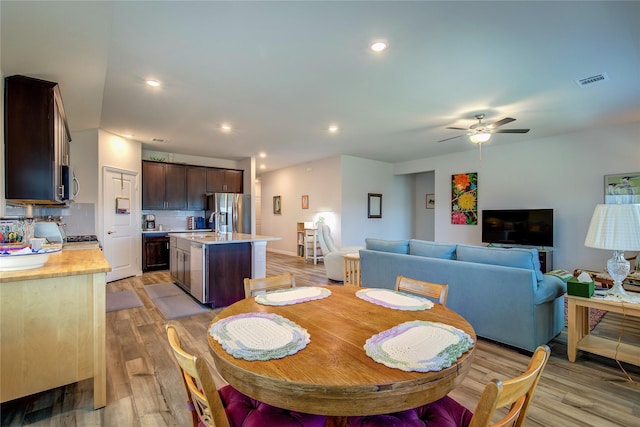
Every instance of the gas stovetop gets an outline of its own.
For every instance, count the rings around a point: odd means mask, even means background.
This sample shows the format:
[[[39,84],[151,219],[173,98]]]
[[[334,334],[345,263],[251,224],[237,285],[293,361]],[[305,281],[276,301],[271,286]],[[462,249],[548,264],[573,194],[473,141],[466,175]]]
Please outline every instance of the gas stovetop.
[[[67,243],[88,242],[98,242],[97,236],[95,235],[80,235],[76,236],[66,236],[65,240]]]

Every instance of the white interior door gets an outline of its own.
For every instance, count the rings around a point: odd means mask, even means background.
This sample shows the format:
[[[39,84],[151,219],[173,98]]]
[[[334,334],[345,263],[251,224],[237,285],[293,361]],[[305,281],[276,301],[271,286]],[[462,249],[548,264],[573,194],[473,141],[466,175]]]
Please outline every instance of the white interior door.
[[[103,175],[103,226],[102,241],[104,254],[112,269],[107,275],[106,280],[109,282],[140,274],[140,242],[141,238],[137,180],[139,175],[135,172],[105,168]]]

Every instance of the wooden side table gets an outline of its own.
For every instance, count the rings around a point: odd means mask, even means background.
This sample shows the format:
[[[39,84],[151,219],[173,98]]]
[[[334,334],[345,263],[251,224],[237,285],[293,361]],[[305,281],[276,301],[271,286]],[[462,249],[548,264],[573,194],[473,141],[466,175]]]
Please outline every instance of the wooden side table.
[[[347,285],[360,287],[361,283],[360,257],[358,252],[343,255],[344,263],[344,285]]]
[[[567,349],[569,361],[575,362],[578,349],[639,366],[640,366],[640,346],[630,344],[589,334],[589,308],[593,308],[620,313],[630,316],[640,317],[640,304],[611,301],[593,297],[589,298],[567,295],[568,305],[568,338]]]

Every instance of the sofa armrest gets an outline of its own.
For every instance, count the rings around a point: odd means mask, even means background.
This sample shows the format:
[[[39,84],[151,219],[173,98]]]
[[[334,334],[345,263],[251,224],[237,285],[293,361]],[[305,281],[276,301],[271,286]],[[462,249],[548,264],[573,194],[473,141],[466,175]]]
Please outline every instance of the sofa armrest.
[[[537,281],[537,288],[535,292],[534,300],[536,304],[546,303],[544,302],[552,301],[566,293],[566,283],[556,276],[547,274],[543,274],[543,280]]]

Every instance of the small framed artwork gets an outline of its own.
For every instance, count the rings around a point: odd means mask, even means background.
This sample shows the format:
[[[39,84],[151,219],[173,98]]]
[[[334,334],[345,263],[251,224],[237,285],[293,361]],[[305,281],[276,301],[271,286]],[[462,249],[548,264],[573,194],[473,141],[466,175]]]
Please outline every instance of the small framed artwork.
[[[309,209],[309,196],[307,195],[303,195],[301,199],[301,205],[302,209]]]
[[[605,176],[604,191],[606,204],[636,204],[640,203],[640,172],[636,173],[630,173]]]
[[[382,194],[374,193],[368,193],[368,218],[382,218],[381,212],[382,200]]]
[[[434,209],[435,207],[435,194],[426,194],[426,209]]]
[[[273,196],[273,211],[274,215],[280,215],[282,214],[281,207],[281,196]]]

